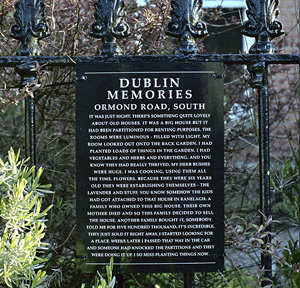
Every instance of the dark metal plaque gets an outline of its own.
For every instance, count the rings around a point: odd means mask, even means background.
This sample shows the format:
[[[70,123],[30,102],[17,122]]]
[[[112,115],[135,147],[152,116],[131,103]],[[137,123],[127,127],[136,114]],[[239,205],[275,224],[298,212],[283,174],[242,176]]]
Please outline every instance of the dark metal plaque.
[[[110,63],[93,64],[81,63],[76,66],[77,82],[76,87],[77,229],[77,254],[79,267],[84,273],[102,269],[109,261],[110,257],[114,257],[114,270],[128,273],[135,272],[211,272],[222,270],[224,266],[224,163],[223,82],[222,78],[223,68],[221,63]]]

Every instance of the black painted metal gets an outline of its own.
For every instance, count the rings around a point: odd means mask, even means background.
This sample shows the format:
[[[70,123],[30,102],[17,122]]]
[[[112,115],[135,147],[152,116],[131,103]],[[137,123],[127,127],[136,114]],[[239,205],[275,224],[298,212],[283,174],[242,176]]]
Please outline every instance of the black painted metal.
[[[194,279],[194,273],[184,273],[184,288],[193,288],[195,284]]]
[[[16,67],[18,63],[29,59],[34,62],[37,62],[41,65],[47,64],[47,66],[74,67],[77,62],[93,63],[102,62],[116,62],[120,63],[145,62],[183,62],[187,61],[192,62],[222,62],[227,65],[233,64],[244,65],[250,65],[251,63],[262,62],[269,64],[300,64],[300,56],[297,54],[227,54],[220,55],[216,54],[208,54],[206,55],[196,54],[190,55],[174,55],[164,56],[160,55],[138,56],[116,56],[114,57],[100,56],[33,56],[29,57],[21,56],[0,57],[0,67]]]
[[[121,49],[116,43],[117,38],[124,37],[129,34],[129,26],[125,23],[124,0],[100,0],[95,2],[95,16],[96,22],[91,26],[90,36],[103,39],[104,45],[99,51],[99,56],[77,56],[73,57],[61,56],[41,56],[41,50],[37,41],[46,37],[50,34],[44,15],[44,2],[40,0],[19,0],[15,6],[16,11],[14,15],[16,21],[11,30],[11,37],[20,40],[21,44],[16,56],[10,57],[0,57],[0,67],[15,67],[17,72],[22,77],[21,86],[29,85],[35,85],[37,80],[35,70],[36,62],[50,66],[74,66],[79,62],[122,62],[183,62],[187,61],[196,62],[222,62],[227,65],[234,64],[247,65],[251,76],[250,85],[259,90],[259,116],[260,170],[261,211],[264,215],[261,220],[263,225],[271,214],[270,201],[270,175],[269,134],[268,78],[267,69],[268,64],[300,64],[300,57],[296,54],[276,54],[276,49],[270,41],[283,34],[282,25],[277,19],[279,14],[278,5],[280,0],[246,0],[248,20],[244,24],[243,34],[255,38],[257,42],[249,49],[250,54],[242,55],[204,55],[196,54],[198,50],[194,39],[207,34],[206,25],[201,19],[202,15],[202,0],[172,0],[172,20],[168,27],[167,33],[180,39],[180,43],[173,53],[177,55],[163,56],[121,56]],[[29,96],[26,100],[26,154],[31,157],[31,165],[35,164],[35,125],[34,121],[35,107],[34,98]],[[265,277],[271,279],[271,256],[262,255],[262,265],[265,269]],[[185,277],[185,287],[193,287],[193,276],[188,273]],[[122,276],[119,276],[118,287],[122,287]],[[268,237],[265,244],[272,240]],[[271,284],[268,280],[263,285]],[[268,231],[272,231],[269,225]]]
[[[25,101],[25,146],[26,158],[30,157],[29,162],[29,166],[34,166],[36,163],[36,159],[35,154],[36,156],[35,149],[35,99],[32,97],[27,97]]]
[[[259,90],[259,131],[260,139],[259,137],[260,156],[260,189],[261,193],[260,198],[261,211],[264,215],[261,215],[261,224],[266,224],[266,220],[271,216],[270,189],[270,155],[269,132],[269,104],[268,81],[268,74],[267,67],[268,66],[264,65],[263,70],[262,82],[262,86]],[[272,279],[272,260],[270,255],[261,254],[261,267],[264,268],[265,274],[264,272],[265,278],[270,279],[262,282],[262,287],[272,284],[271,279]],[[265,246],[272,241],[270,233],[264,240],[264,246]],[[266,229],[267,232],[271,232],[271,225],[268,225]]]
[[[270,154],[269,131],[269,106],[268,75],[267,64],[264,60],[256,63],[251,63],[248,67],[251,77],[249,84],[253,88],[258,88],[259,98],[259,143],[260,199],[261,224],[266,226],[268,218],[271,216],[270,189]],[[271,54],[276,53],[276,49],[270,41],[275,38],[283,34],[282,25],[278,20],[279,12],[278,6],[280,0],[245,0],[248,8],[246,12],[249,20],[244,23],[243,34],[250,37],[255,37],[256,41],[249,51],[252,54]],[[261,253],[261,268],[264,269],[264,280],[261,286],[272,285],[272,259],[269,254]],[[264,240],[264,247],[273,240],[270,233]],[[271,232],[270,224],[266,229],[267,232]]]
[[[125,4],[123,0],[99,0],[93,4],[96,11],[94,14],[96,21],[92,26],[89,34],[93,37],[102,39],[104,43],[103,47],[98,51],[98,55],[105,55],[109,57],[122,54],[122,50],[116,42],[117,38],[127,37],[130,33],[130,29],[128,25],[124,20],[125,16]],[[118,282],[118,287],[122,288],[124,283],[123,277],[119,273]]]
[[[29,162],[30,166],[35,165],[35,100],[33,94],[25,98],[25,152],[27,159],[29,156]],[[37,82],[35,68],[36,67],[35,62],[26,59],[20,62],[16,67],[16,71],[21,77],[21,81],[20,86],[23,87],[28,86],[29,90],[33,85],[36,85],[36,80]]]
[[[130,34],[130,30],[128,24],[124,21],[125,15],[125,6],[124,1],[120,0],[100,0],[94,3],[96,12],[94,14],[96,21],[91,27],[91,30],[89,34],[93,37],[102,39],[104,43],[103,47],[98,51],[99,55],[106,55],[110,56],[117,55],[121,55],[122,51],[116,42],[116,38],[126,37]]]
[[[251,76],[250,82],[251,87],[259,89],[259,104],[259,159],[260,167],[259,165],[260,177],[260,202],[261,220],[261,224],[266,225],[267,220],[271,215],[270,190],[270,166],[269,121],[269,103],[268,80],[268,72],[266,62],[259,62],[248,66]],[[270,279],[272,278],[272,261],[271,256],[262,254],[261,257],[261,267],[264,268],[264,274],[265,278]],[[265,246],[272,241],[270,233],[264,240],[264,246]],[[272,284],[270,280],[264,280],[263,286]],[[271,232],[271,225],[266,227],[266,232]]]
[[[15,11],[14,16],[16,23],[12,26],[10,36],[17,39],[21,42],[20,46],[17,52],[17,56],[24,56],[16,62],[16,71],[21,77],[21,82],[20,86],[23,87],[28,86],[29,90],[33,86],[37,84],[36,71],[36,61],[31,60],[29,56],[37,56],[41,54],[41,49],[38,43],[38,41],[50,35],[48,27],[45,21],[44,10],[44,2],[40,0],[19,0],[15,5],[16,13]],[[30,166],[35,165],[35,100],[33,94],[26,98],[25,103],[25,147],[26,157],[30,157]]]
[[[178,0],[172,0],[171,3],[172,9],[171,14],[172,18],[172,22],[169,23],[167,31],[167,35],[173,36],[180,39],[180,44],[174,49],[174,54],[185,54],[183,55],[193,54],[199,52],[195,39],[202,37],[208,34],[207,28],[205,23],[201,20],[203,13],[202,9],[203,4],[203,0],[184,0],[186,1]]]
[[[172,21],[168,24],[167,35],[169,35],[177,38],[180,40],[180,44],[175,48],[174,53],[176,55],[191,55],[195,54],[199,52],[197,45],[194,38],[200,38],[208,34],[207,27],[205,23],[201,21],[203,14],[202,8],[203,4],[203,0],[172,0],[171,3],[172,10],[171,13]],[[185,288],[192,288],[194,285],[194,273],[185,273],[184,278]]]
[[[246,0],[246,2],[248,9],[246,12],[249,20],[244,23],[244,28],[242,32],[245,35],[251,37],[255,37],[256,41],[254,45],[250,48],[249,52],[257,54],[262,53],[277,53],[274,45],[269,41],[283,34],[282,25],[278,20],[279,12],[278,6],[279,4],[279,0]]]
[[[124,280],[122,274],[118,274],[117,277],[117,288],[123,288]]]
[[[38,43],[38,41],[50,35],[48,26],[45,21],[44,8],[44,2],[41,0],[19,0],[15,5],[16,13],[15,11],[14,16],[16,23],[12,27],[10,36],[22,42],[17,53],[18,56],[24,56],[41,55],[41,49]]]

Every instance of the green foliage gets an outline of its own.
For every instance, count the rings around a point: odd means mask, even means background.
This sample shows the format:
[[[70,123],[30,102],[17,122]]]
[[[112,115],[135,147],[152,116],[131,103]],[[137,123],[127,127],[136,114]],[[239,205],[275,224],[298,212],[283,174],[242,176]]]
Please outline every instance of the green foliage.
[[[40,185],[39,182],[43,170],[40,168],[36,174],[35,167],[29,168],[25,165],[26,161],[19,161],[19,151],[16,155],[12,149],[9,150],[7,163],[0,159],[0,193],[1,197],[0,212],[0,256],[0,282],[4,283],[9,287],[23,287],[34,288],[40,285],[46,278],[46,272],[41,270],[35,271],[41,268],[46,260],[39,256],[46,248],[48,244],[41,241],[45,234],[45,217],[51,206],[42,211],[42,202],[41,197],[46,193],[51,193],[48,189],[51,185]]]
[[[114,288],[114,287],[116,283],[116,279],[114,275],[113,277],[113,258],[110,259],[110,264],[106,266],[106,267],[108,283],[107,285],[105,279],[101,276],[99,272],[97,271],[99,278],[97,276],[95,279],[95,285],[92,286],[92,288]],[[83,284],[82,283],[81,288],[85,288],[85,284]],[[99,279],[100,277],[100,281]]]
[[[300,200],[299,177],[299,170],[300,166],[298,161],[292,162],[291,158],[286,159],[282,168],[280,169],[277,165],[277,169],[271,173],[271,185],[274,190],[280,192],[283,200],[281,205],[283,211],[287,211],[290,216],[287,217],[292,230],[296,228],[298,232],[298,240],[295,240],[292,236],[288,242],[277,265],[281,275],[280,279],[278,280],[283,287],[290,287],[295,288],[300,287],[300,247],[299,243],[300,237],[300,205],[299,198]]]
[[[282,270],[285,281],[289,280],[290,284],[290,287],[295,288],[300,287],[300,247],[299,242],[298,240],[294,241],[289,239],[288,243],[287,248],[283,253],[284,261]]]
[[[140,273],[136,273],[138,274],[124,275],[123,275],[125,282],[126,283],[124,287],[129,288],[141,287],[146,288],[183,288],[184,286],[183,275],[180,273],[160,273],[152,274]]]

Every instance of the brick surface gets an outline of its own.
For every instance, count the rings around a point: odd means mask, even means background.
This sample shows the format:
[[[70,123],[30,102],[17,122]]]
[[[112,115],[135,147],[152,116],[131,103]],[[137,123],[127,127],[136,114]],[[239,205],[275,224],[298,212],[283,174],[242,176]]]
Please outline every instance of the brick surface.
[[[280,15],[279,14],[279,19],[283,25],[286,35],[285,40],[286,38],[286,42],[284,46],[283,44],[280,50],[280,53],[287,53],[285,54],[294,53],[299,53],[299,0],[282,0],[279,5]]]

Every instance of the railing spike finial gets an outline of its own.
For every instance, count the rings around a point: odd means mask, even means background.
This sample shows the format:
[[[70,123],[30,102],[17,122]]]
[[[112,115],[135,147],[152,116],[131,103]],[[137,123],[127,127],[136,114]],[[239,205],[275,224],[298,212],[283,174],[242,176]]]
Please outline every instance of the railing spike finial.
[[[254,45],[250,48],[249,53],[257,54],[262,53],[276,53],[276,49],[270,41],[275,38],[284,34],[281,22],[278,21],[279,11],[278,7],[279,3],[279,0],[246,0],[246,2],[248,9],[246,12],[248,19],[244,24],[243,34],[250,37],[255,37],[256,41]]]
[[[174,54],[185,54],[185,55],[198,53],[199,51],[196,43],[194,38],[199,38],[204,36],[208,33],[206,24],[201,19],[203,15],[203,9],[202,11],[203,1],[201,0],[172,0],[171,3],[172,11],[171,9],[172,22],[169,23],[166,34],[180,39],[180,44],[174,49]]]
[[[15,10],[14,16],[16,23],[11,27],[11,31],[10,35],[11,37],[21,41],[21,44],[17,52],[17,56],[37,56],[41,55],[41,49],[38,43],[38,41],[50,35],[49,28],[45,21],[44,6],[44,2],[41,0],[19,0],[15,5]]]
[[[96,21],[92,26],[89,34],[93,37],[98,38],[102,38],[104,43],[103,47],[99,51],[99,55],[106,55],[111,56],[123,54],[121,49],[116,42],[116,38],[127,37],[130,33],[130,29],[128,25],[125,21],[125,4],[123,0],[99,0],[93,4],[96,11],[94,14]]]

